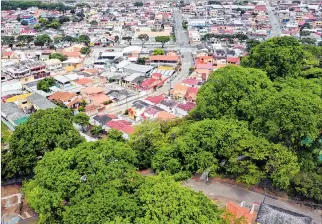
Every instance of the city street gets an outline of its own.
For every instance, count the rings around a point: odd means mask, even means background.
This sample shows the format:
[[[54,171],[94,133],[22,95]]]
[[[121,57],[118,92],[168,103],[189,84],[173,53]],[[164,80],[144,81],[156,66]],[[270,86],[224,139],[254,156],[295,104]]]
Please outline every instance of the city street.
[[[280,26],[281,26],[279,20],[272,9],[270,2],[269,0],[267,3],[267,8],[268,16],[272,26],[272,30],[271,31],[270,37],[277,37],[281,35],[282,34],[282,30]]]

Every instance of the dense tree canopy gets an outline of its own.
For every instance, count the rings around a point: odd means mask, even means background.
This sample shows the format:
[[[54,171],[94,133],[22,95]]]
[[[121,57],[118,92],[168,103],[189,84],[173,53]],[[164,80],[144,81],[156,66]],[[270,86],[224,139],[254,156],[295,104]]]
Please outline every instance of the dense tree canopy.
[[[273,80],[279,77],[284,77],[284,78],[288,76],[297,77],[306,63],[306,59],[304,51],[301,45],[295,38],[291,37],[275,37],[259,44],[252,48],[249,55],[242,59],[242,65],[248,67],[260,68],[266,71],[271,80]]]
[[[129,142],[130,146],[136,151],[138,152],[139,168],[149,168],[151,165],[151,160],[152,156],[156,153],[156,151],[158,148],[158,143],[162,136],[159,123],[149,122],[145,122],[139,126],[135,127],[135,131],[131,138]]]
[[[272,95],[262,102],[258,110],[258,115],[253,123],[255,130],[258,130],[270,140],[273,142],[279,142],[289,147],[298,148],[302,139],[308,137],[313,140],[318,138],[322,129],[322,100],[318,95],[297,89],[293,88],[285,88],[278,92]]]
[[[283,146],[270,143],[264,138],[254,136],[250,130],[248,130],[246,122],[238,122],[234,120],[206,120],[197,122],[181,127],[179,134],[174,128],[170,131],[168,136],[170,137],[168,144],[160,148],[153,157],[152,162],[152,166],[157,172],[166,171],[174,175],[179,179],[186,176],[187,171],[191,175],[197,172],[200,173],[207,170],[213,175],[217,173],[221,173],[245,183],[252,184],[256,184],[263,179],[270,176],[275,186],[285,189],[290,185],[290,178],[296,174],[299,170],[299,165],[297,161],[296,155]]]
[[[136,168],[133,164],[137,164],[136,153],[125,143],[108,140],[81,144],[75,148],[64,151],[60,148],[45,154],[44,158],[39,162],[35,170],[35,177],[23,187],[28,204],[40,214],[40,223],[124,223],[162,223],[166,222],[177,223],[203,223],[207,220],[213,223],[223,223],[220,210],[201,193],[196,193],[187,188],[183,188],[170,177],[165,176],[144,178],[135,172]]]
[[[76,146],[83,141],[83,139],[78,132],[72,125],[72,115],[71,111],[58,108],[54,109],[40,110],[30,116],[27,122],[18,126],[14,132],[10,140],[9,149],[6,151],[2,151],[2,176],[3,180],[10,178],[31,175],[35,166],[37,161],[42,158],[45,152],[51,151],[58,147],[66,149]]]
[[[56,82],[55,79],[54,79],[50,77],[46,77],[46,78],[41,80],[38,82],[37,83],[37,90],[41,90],[45,92],[49,92],[50,91],[50,87],[55,86]]]
[[[263,71],[257,69],[232,66],[229,66],[218,70],[211,75],[207,83],[203,85],[198,94],[197,105],[191,115],[196,119],[200,120],[206,118],[220,118],[224,116],[232,117],[244,120],[253,120],[259,103],[260,103],[270,95],[274,93],[274,89],[271,82]]]

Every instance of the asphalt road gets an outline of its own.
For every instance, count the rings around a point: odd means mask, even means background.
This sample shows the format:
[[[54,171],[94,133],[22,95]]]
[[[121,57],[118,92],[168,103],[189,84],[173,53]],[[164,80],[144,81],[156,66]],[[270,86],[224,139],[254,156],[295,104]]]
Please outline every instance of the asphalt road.
[[[276,37],[281,35],[282,33],[281,25],[278,18],[277,17],[274,13],[274,12],[271,6],[270,1],[268,1],[267,6],[267,8],[268,16],[272,26],[271,34],[270,37]]]
[[[238,203],[245,201],[251,203],[261,203],[265,197],[263,195],[258,193],[241,188],[240,187],[223,183],[213,182],[209,183],[201,182],[193,180],[184,181],[183,185],[191,188],[196,191],[202,191],[206,196],[213,198],[223,198],[228,199],[234,201]],[[269,204],[302,214],[307,215],[313,218],[314,223],[318,224],[322,224],[322,211],[318,210],[310,210],[310,209],[289,204],[282,201],[266,197],[265,199],[265,203]]]
[[[177,43],[181,49],[181,47],[190,47],[189,44],[189,40],[188,35],[186,31],[182,26],[182,22],[183,20],[182,15],[178,10],[174,10],[173,13],[175,21],[175,27]]]

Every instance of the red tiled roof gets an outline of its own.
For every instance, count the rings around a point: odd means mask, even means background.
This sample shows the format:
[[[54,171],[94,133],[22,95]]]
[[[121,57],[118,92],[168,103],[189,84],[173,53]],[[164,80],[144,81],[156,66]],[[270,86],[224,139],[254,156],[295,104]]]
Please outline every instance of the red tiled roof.
[[[151,102],[155,104],[158,104],[165,99],[164,95],[160,95],[158,96],[150,96],[145,99],[146,100]]]
[[[254,217],[256,216],[254,214],[250,214],[250,210],[248,208],[242,207],[234,203],[230,202],[229,202],[226,207],[231,213],[235,215],[237,219],[238,219],[244,216],[246,218],[247,222],[248,223],[252,223]]]
[[[76,83],[81,85],[85,85],[91,82],[92,82],[92,80],[88,78],[82,78],[78,80],[77,79]]]
[[[199,81],[196,79],[188,79],[190,78],[183,80],[182,82],[183,84],[192,85],[197,85]]]
[[[156,55],[154,56],[149,56],[149,60],[155,60],[170,61],[179,61],[179,57],[178,56],[162,55]]]
[[[147,79],[146,79],[142,82],[140,86],[143,87],[148,87],[153,84],[156,80],[157,79],[149,78]]]
[[[240,64],[240,58],[238,57],[227,57],[227,62],[232,62],[238,64]]]
[[[134,131],[133,127],[132,127],[130,122],[123,120],[112,120],[108,122],[107,121],[106,126],[107,126],[112,129],[115,129],[123,132],[127,134],[132,134]]]
[[[188,102],[189,103],[183,104],[178,104],[177,107],[183,110],[187,111],[191,111],[196,105],[196,104]]]

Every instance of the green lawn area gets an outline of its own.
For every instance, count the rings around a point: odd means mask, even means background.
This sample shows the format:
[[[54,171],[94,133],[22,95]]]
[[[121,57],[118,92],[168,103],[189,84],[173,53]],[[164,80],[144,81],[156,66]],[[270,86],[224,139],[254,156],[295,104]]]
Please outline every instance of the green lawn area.
[[[1,143],[8,143],[10,138],[12,134],[12,133],[8,128],[2,121],[1,123]]]

